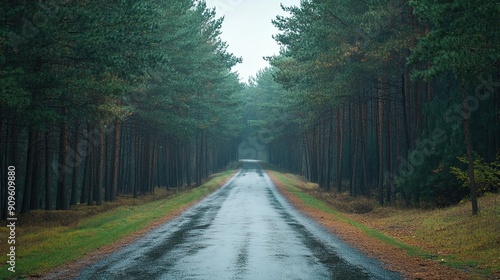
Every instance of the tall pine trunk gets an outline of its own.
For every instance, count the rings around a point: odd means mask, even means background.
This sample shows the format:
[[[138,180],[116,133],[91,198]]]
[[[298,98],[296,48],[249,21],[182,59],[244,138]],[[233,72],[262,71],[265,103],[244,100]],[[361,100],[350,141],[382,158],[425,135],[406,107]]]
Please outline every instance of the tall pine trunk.
[[[150,192],[154,194],[154,187],[155,189],[154,180],[155,175],[157,162],[158,146],[158,137],[157,135],[153,135],[153,147],[151,153],[152,153],[149,174],[149,179],[148,177]]]
[[[73,163],[72,170],[72,178],[71,191],[70,206],[75,205],[77,204],[78,184],[78,176],[79,166],[82,160],[78,150],[79,143],[80,141],[79,124],[76,124],[75,129],[73,140],[75,142],[73,143],[72,156]]]
[[[88,150],[84,151],[87,153],[85,157],[84,164],[83,176],[81,192],[80,197],[80,203],[83,204],[87,202],[88,202],[89,190],[89,176],[90,162],[89,158],[90,158],[88,147],[85,148]]]
[[[367,170],[367,151],[368,147],[367,116],[368,105],[366,102],[364,105],[360,104],[361,122],[361,127],[362,131],[361,136],[361,140],[362,156],[361,154],[362,161],[361,165],[362,171],[362,181],[360,185],[362,194],[367,195],[368,193],[368,188],[367,183],[368,185]]]
[[[342,108],[337,109],[337,170],[336,174],[337,176],[336,180],[337,186],[337,191],[340,192],[342,191],[342,178],[343,178],[342,174],[343,170],[342,171],[343,157],[343,149],[344,121],[344,115],[345,109],[343,105]]]
[[[361,110],[358,110],[359,118],[357,118],[356,112],[355,108],[357,107],[353,105],[353,111],[352,115],[353,117],[354,149],[352,166],[351,187],[350,185],[351,191],[351,195],[355,197],[356,196],[358,195],[358,173],[358,165],[359,145],[360,129],[362,120],[361,119]],[[356,119],[360,123],[356,124]]]
[[[383,176],[384,170],[384,160],[383,156],[384,146],[383,136],[384,128],[383,130],[384,114],[384,90],[381,88],[377,89],[378,93],[378,96],[377,129],[378,159],[378,196],[377,194],[379,204],[384,204],[384,190],[383,186],[384,180]],[[383,85],[379,84],[379,87],[383,87]]]
[[[95,193],[94,193],[96,200],[96,204],[98,205],[102,205],[103,199],[103,193],[104,185],[103,187],[104,177],[104,134],[103,129],[104,129],[102,121],[99,125],[98,134],[98,147],[97,170],[97,183],[95,186]]]
[[[112,156],[112,182],[110,199],[111,201],[115,201],[117,196],[118,190],[119,167],[120,161],[120,144],[121,138],[120,140],[121,132],[121,122],[120,120],[116,120],[115,122],[113,139]]]
[[[32,182],[32,190],[31,195],[30,210],[35,210],[40,209],[41,204],[40,197],[40,190],[41,180],[40,178],[42,170],[43,162],[42,158],[43,154],[43,135],[40,131],[36,130],[35,133],[35,148],[33,169]]]
[[[45,144],[45,162],[44,166],[45,176],[44,175],[45,183],[44,181],[45,189],[45,210],[51,210],[52,203],[51,194],[52,189],[51,188],[52,179],[51,174],[51,169],[52,151],[50,147],[50,132],[45,132],[44,138]]]
[[[334,126],[333,113],[333,109],[330,109],[330,114],[328,119],[329,123],[328,133],[327,156],[326,185],[326,189],[330,191],[331,183],[331,174],[333,162],[333,157],[332,153],[333,145],[333,134]]]
[[[58,180],[57,185],[57,191],[56,210],[65,210],[69,209],[68,201],[67,188],[67,183],[66,185],[67,177],[67,173],[68,167],[67,163],[68,153],[68,132],[67,123],[62,124],[60,129],[59,148],[59,156],[57,172],[57,176]]]
[[[471,194],[472,212],[473,216],[478,214],[477,192],[476,190],[474,172],[474,162],[472,148],[470,133],[469,122],[470,113],[468,110],[466,101],[467,95],[465,82],[462,81],[461,89],[462,93],[462,99],[464,118],[464,131],[465,139],[467,154],[468,165],[469,185],[470,190]]]
[[[393,159],[392,136],[392,122],[393,124],[392,115],[392,109],[393,103],[390,99],[388,102],[386,112],[387,110],[386,116],[387,130],[386,145],[387,171],[392,172],[393,165],[392,163]],[[386,201],[390,204],[395,201],[395,187],[392,180],[388,180],[387,182]]]
[[[137,198],[140,181],[140,155],[139,148],[140,150],[139,139],[139,129],[138,124],[135,128],[134,135],[134,146],[135,160],[134,164],[135,166],[134,178],[133,197]]]
[[[32,180],[34,160],[35,148],[35,143],[36,133],[34,128],[31,125],[29,129],[28,142],[28,148],[26,165],[25,176],[22,207],[20,212],[25,213],[29,212],[31,199],[32,185],[33,181]]]

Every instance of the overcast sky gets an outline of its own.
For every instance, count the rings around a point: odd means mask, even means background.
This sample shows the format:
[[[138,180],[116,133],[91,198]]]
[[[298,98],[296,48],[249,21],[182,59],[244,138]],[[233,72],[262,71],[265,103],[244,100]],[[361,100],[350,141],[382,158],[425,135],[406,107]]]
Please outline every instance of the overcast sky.
[[[222,28],[222,33],[221,38],[229,44],[228,51],[239,57],[243,57],[243,63],[239,64],[233,69],[239,73],[242,80],[246,82],[248,78],[255,75],[259,70],[264,68],[269,65],[263,58],[265,56],[270,56],[279,52],[279,46],[271,37],[279,31],[270,23],[278,14],[285,15],[280,6],[280,2],[286,6],[299,5],[300,0],[206,0],[207,7],[216,7],[218,17],[224,16],[225,18]]]

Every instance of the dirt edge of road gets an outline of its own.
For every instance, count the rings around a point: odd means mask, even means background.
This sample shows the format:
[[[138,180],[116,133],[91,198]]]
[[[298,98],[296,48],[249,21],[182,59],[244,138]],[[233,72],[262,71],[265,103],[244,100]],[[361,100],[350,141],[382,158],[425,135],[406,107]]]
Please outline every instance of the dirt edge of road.
[[[406,279],[444,280],[453,279],[485,279],[483,276],[446,266],[435,261],[415,256],[410,256],[403,250],[389,245],[377,239],[370,237],[354,226],[348,223],[341,221],[334,215],[313,208],[307,205],[295,195],[288,190],[271,172],[267,171],[267,173],[279,191],[292,205],[312,219],[318,222],[335,235],[353,247],[380,261],[386,269],[398,272]]]

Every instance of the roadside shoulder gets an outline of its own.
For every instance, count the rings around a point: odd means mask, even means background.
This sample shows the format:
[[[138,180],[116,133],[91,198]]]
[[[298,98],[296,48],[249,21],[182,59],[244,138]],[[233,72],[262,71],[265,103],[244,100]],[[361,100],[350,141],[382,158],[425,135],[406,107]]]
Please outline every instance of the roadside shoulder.
[[[414,250],[420,249],[411,245],[405,250],[403,242],[395,241],[403,245],[397,247],[391,244],[395,238],[383,234],[369,227],[369,223],[365,223],[360,219],[355,219],[337,211],[329,206],[326,202],[298,187],[293,185],[294,178],[286,177],[287,175],[278,172],[266,170],[266,171],[282,195],[294,205],[298,209],[321,224],[331,232],[352,246],[374,258],[382,262],[387,269],[401,273],[407,279],[484,279],[483,276],[453,268],[442,264],[434,260],[421,257],[417,255],[409,254],[407,249]]]

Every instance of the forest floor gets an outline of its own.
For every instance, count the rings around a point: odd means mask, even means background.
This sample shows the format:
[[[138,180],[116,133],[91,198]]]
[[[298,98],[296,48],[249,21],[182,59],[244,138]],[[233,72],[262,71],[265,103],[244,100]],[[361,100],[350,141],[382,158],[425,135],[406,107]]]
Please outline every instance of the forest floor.
[[[375,201],[365,198],[351,198],[346,194],[321,191],[316,184],[306,182],[297,176],[268,170],[269,175],[282,194],[297,208],[324,226],[337,236],[361,251],[382,262],[387,269],[400,272],[405,279],[500,279],[500,194],[488,194],[479,200],[481,213],[477,217],[471,216],[470,203],[465,203],[445,209],[420,210],[378,206]]]

